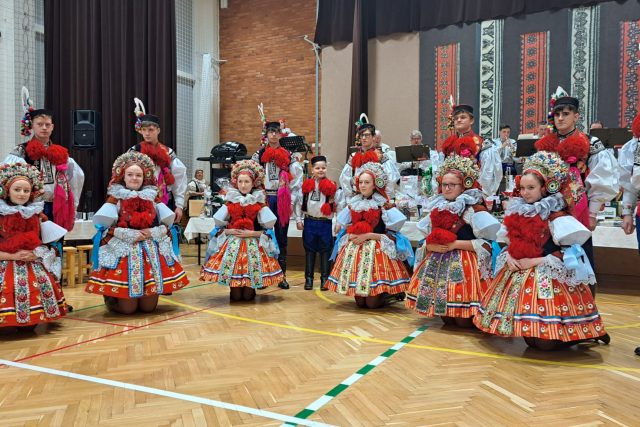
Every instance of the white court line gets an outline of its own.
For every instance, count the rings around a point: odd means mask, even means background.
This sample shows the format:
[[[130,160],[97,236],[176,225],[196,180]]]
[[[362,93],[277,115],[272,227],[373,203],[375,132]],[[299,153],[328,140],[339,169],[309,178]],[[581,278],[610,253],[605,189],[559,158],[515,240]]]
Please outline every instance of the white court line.
[[[27,364],[0,359],[0,366],[3,365],[64,377],[105,385],[127,389],[146,393],[200,404],[215,407],[246,413],[266,418],[309,426],[331,426],[331,425],[308,420],[304,419],[240,405],[179,393],[133,384],[74,373]]]

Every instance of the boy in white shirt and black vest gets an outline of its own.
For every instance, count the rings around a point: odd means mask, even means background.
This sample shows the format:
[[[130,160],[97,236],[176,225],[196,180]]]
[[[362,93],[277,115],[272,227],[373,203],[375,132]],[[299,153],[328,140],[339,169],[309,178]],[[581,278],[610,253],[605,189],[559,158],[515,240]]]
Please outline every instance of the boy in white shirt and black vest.
[[[305,282],[304,289],[309,291],[313,288],[316,253],[320,254],[321,290],[327,290],[325,283],[330,273],[329,258],[333,246],[332,221],[335,210],[335,197],[338,185],[326,177],[327,165],[327,157],[318,155],[311,159],[312,171],[312,177],[304,182],[302,186],[302,195],[300,203],[296,203],[296,223],[298,230],[303,230],[303,243],[306,255],[305,270]]]

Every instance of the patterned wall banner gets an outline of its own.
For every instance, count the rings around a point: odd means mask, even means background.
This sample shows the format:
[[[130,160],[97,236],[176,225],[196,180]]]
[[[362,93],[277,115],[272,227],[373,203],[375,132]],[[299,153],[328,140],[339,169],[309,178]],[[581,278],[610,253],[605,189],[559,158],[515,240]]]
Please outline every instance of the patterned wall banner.
[[[599,43],[600,5],[576,8],[572,10],[571,43],[571,87],[570,94],[579,100],[581,114],[577,126],[583,129],[588,129],[591,123],[597,119],[597,78]]]
[[[435,51],[435,133],[434,131],[436,143],[441,142],[450,135],[448,128],[448,118],[451,112],[450,101],[452,95],[455,103],[457,101],[459,92],[459,43],[452,44],[442,45],[436,46]]]
[[[503,34],[504,20],[490,20],[481,22],[481,37],[480,46],[481,50],[480,65],[479,69],[480,73],[479,122],[480,135],[484,137],[494,137],[498,135],[502,112],[502,54]]]
[[[548,96],[548,62],[549,54],[548,49],[549,45],[548,41],[549,37],[549,32],[538,32],[534,33],[521,34],[521,94],[520,99],[521,117],[520,121],[521,133],[534,133],[537,126],[536,123],[541,120],[546,118],[547,114]]]
[[[638,110],[638,106],[640,89],[640,49],[639,45],[640,41],[640,20],[636,21],[625,21],[620,23],[620,45],[621,49],[620,58],[620,119],[619,126],[624,127],[630,126],[632,121]]]

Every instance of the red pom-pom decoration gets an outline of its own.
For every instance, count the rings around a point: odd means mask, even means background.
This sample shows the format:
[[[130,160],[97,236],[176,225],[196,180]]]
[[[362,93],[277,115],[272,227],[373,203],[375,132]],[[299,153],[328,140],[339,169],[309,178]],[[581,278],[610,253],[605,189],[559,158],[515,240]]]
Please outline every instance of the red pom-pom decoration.
[[[36,139],[32,139],[32,140],[28,142],[25,149],[28,157],[32,160],[39,160],[45,156],[47,152],[47,148],[45,147],[43,143]]]
[[[68,163],[69,154],[68,149],[64,147],[56,144],[51,144],[47,149],[46,158],[54,165],[59,165]]]
[[[322,194],[323,194],[329,198],[334,196],[337,190],[337,186],[334,182],[329,179],[325,178],[324,178],[320,181],[319,185],[319,188]]]

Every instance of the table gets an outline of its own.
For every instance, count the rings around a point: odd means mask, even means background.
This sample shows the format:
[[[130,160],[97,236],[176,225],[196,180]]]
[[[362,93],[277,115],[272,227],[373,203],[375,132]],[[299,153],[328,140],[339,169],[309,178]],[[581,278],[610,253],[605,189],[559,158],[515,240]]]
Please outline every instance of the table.
[[[68,241],[71,240],[91,240],[97,231],[92,220],[81,220],[77,219],[74,224],[74,228],[64,236],[64,240]]]

